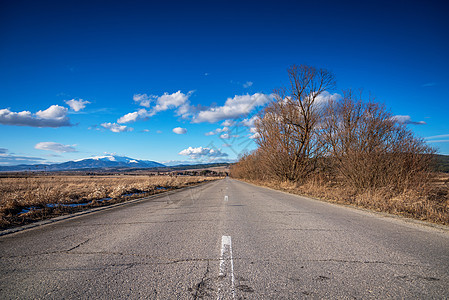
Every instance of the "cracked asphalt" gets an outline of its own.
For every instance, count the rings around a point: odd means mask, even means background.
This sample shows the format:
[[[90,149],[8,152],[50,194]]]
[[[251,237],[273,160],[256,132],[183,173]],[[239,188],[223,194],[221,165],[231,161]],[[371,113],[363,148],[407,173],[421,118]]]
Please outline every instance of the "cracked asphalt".
[[[0,299],[116,299],[120,298],[141,299],[217,299],[219,286],[229,281],[231,274],[219,275],[221,236],[232,237],[233,281],[233,292],[221,297],[225,299],[258,299],[339,298],[348,299],[423,298],[440,299],[449,298],[449,231],[446,227],[435,228],[397,218],[327,203],[255,186],[229,178],[147,200],[76,217],[0,237]]]

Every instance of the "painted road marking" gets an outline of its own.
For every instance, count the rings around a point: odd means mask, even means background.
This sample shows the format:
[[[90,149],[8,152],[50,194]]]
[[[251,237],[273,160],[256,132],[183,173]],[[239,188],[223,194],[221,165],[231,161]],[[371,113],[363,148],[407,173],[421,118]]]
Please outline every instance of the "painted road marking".
[[[235,289],[234,268],[232,250],[232,244],[230,236],[222,236],[221,249],[220,263],[219,268],[219,275],[220,281],[218,291],[218,299],[235,299]]]
[[[226,196],[228,195],[224,196],[224,201],[228,201],[228,196]]]

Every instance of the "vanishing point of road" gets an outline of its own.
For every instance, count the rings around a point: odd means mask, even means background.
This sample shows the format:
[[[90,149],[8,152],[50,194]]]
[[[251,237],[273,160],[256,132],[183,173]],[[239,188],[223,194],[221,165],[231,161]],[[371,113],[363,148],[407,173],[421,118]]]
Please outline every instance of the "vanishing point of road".
[[[136,202],[75,217],[0,237],[0,299],[269,299],[336,298],[340,299],[363,298],[449,299],[449,230],[445,227],[432,227],[403,219],[327,203],[252,185],[229,178]]]

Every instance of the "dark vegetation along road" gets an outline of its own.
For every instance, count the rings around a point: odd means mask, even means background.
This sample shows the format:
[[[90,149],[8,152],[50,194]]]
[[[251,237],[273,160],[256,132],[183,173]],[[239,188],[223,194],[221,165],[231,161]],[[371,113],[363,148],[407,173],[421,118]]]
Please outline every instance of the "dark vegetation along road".
[[[231,179],[224,179],[144,201],[80,216],[0,237],[0,294],[2,299],[46,298],[51,299],[102,299],[125,298],[160,299],[287,299],[310,298],[449,298],[449,233],[446,227],[435,228],[395,218],[326,203],[255,186]]]

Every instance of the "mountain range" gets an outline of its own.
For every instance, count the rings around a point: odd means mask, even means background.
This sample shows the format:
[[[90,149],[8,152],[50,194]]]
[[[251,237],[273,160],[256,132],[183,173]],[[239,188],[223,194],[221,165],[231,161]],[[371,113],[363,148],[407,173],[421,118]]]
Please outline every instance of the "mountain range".
[[[0,166],[0,171],[60,171],[71,170],[94,169],[121,168],[152,168],[165,167],[165,165],[154,161],[132,159],[128,157],[112,155],[108,155],[104,156],[99,156],[76,160],[62,163],[48,164],[25,165],[9,166]]]

